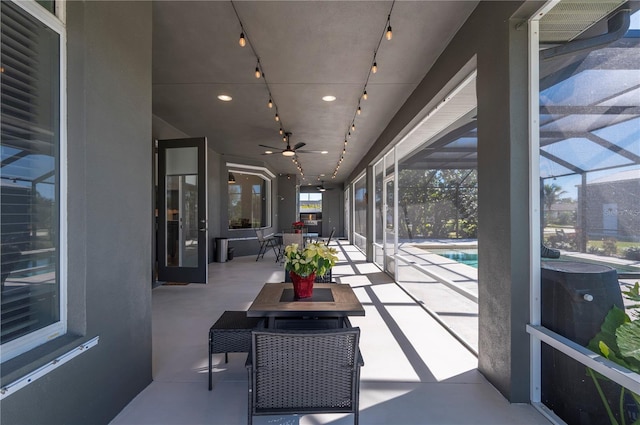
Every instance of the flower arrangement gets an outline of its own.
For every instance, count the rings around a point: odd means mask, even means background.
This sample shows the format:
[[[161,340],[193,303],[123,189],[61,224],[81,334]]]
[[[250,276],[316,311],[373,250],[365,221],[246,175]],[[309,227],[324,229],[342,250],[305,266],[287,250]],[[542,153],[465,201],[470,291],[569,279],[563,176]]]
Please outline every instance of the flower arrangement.
[[[324,276],[335,264],[338,259],[336,250],[321,243],[308,243],[303,250],[299,250],[298,244],[293,244],[286,246],[284,255],[285,259],[285,270],[292,272],[300,276],[308,276],[314,273],[318,276]]]
[[[302,221],[297,221],[292,223],[292,227],[295,229],[302,229],[304,226],[304,222]]]

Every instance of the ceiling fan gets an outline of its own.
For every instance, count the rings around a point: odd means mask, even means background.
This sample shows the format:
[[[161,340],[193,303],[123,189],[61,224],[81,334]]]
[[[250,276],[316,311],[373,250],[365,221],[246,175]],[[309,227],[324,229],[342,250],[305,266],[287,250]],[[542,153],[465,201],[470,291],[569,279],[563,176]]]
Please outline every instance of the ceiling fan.
[[[327,191],[329,190],[333,190],[333,188],[325,188],[324,183],[324,181],[321,181],[321,185],[317,186],[316,187],[317,190],[321,192]]]
[[[327,153],[327,151],[319,151],[301,150],[301,148],[307,144],[303,142],[300,142],[293,146],[293,149],[290,145],[290,137],[292,133],[286,131],[285,138],[287,145],[285,149],[270,146],[261,144],[258,146],[264,147],[270,149],[263,154],[269,155],[279,151],[283,156],[291,157],[299,153]]]

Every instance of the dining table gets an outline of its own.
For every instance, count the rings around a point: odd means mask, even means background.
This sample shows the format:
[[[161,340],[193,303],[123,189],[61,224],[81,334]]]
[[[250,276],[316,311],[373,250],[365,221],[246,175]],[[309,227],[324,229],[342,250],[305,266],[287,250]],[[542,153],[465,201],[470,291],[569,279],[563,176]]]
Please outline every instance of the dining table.
[[[312,297],[295,300],[292,283],[269,282],[264,285],[247,311],[247,317],[262,317],[268,319],[268,327],[273,328],[277,319],[308,317],[319,318],[343,318],[347,316],[365,316],[365,311],[350,285],[333,283],[314,283]]]

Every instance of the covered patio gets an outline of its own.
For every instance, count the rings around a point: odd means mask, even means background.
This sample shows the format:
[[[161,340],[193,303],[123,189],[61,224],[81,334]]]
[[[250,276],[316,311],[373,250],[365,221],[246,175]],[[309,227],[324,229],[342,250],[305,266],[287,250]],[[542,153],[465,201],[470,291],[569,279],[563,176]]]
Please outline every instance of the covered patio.
[[[366,262],[365,256],[354,246],[342,240],[331,244],[338,250],[339,262],[334,268],[333,276],[338,283],[351,285],[365,308],[366,317],[352,317],[350,323],[361,328],[360,346],[365,362],[361,377],[360,402],[360,424],[545,424],[550,423],[530,405],[509,403],[477,370],[477,358],[437,322],[421,305],[375,265]],[[248,308],[265,281],[279,282],[284,280],[282,267],[274,261],[273,252],[257,263],[254,256],[237,257],[228,263],[209,263],[209,285],[164,285],[153,289],[153,382],[132,401],[110,424],[116,425],[143,424],[230,424],[245,423],[247,412],[247,373],[244,366],[246,354],[229,354],[229,364],[224,364],[224,354],[214,356],[214,391],[207,391],[207,331],[224,310],[243,310]],[[266,416],[253,418],[256,424],[352,424],[352,415],[323,414],[299,416]]]

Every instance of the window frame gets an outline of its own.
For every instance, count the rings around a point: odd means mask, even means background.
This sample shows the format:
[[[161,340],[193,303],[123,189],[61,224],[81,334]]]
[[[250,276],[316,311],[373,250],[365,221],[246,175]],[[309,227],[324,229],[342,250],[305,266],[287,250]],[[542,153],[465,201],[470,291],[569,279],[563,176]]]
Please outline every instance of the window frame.
[[[227,173],[251,175],[259,177],[264,180],[266,184],[265,203],[265,221],[264,225],[256,228],[232,228],[227,225],[228,231],[244,231],[248,230],[269,228],[272,227],[273,217],[273,204],[272,200],[273,186],[273,181],[276,176],[265,167],[234,163],[226,163],[227,169]],[[228,215],[229,195],[227,189],[227,213]]]
[[[66,46],[67,40],[66,27],[64,22],[65,14],[65,3],[61,0],[55,0],[55,15],[39,4],[35,0],[17,1],[11,0],[11,4],[21,9],[59,36],[59,121],[60,125],[59,134],[58,182],[59,199],[58,201],[59,227],[58,240],[59,274],[57,278],[59,282],[59,320],[52,324],[5,343],[1,345],[2,355],[2,363],[14,358],[67,333],[67,321],[68,317],[67,306],[68,250],[67,195],[67,180],[68,176],[67,151],[67,89],[66,85],[67,67],[67,51]]]
[[[629,390],[640,394],[640,379],[638,375],[592,351],[544,327],[541,322],[542,309],[541,300],[541,255],[539,247],[541,243],[540,192],[540,128],[539,47],[540,21],[558,2],[549,2],[532,15],[528,22],[528,33],[529,47],[528,51],[529,69],[529,153],[530,157],[529,180],[529,188],[531,211],[529,217],[529,236],[531,243],[530,270],[530,315],[526,330],[530,337],[530,401],[535,408],[552,421],[562,421],[542,402],[542,343],[546,344],[554,350],[562,353],[571,359],[595,371]]]

